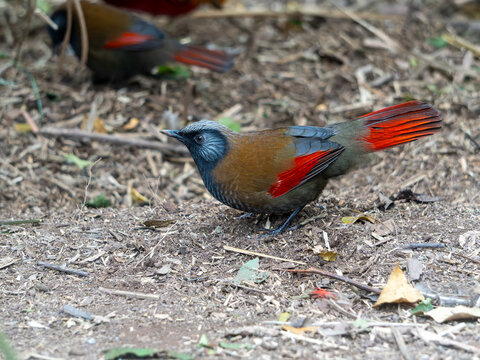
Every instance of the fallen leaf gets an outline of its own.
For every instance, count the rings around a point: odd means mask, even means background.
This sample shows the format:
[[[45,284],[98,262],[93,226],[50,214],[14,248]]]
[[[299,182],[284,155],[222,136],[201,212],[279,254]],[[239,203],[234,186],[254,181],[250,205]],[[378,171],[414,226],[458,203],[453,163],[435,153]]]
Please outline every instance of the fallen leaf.
[[[310,296],[316,298],[331,298],[335,299],[336,297],[333,293],[321,288],[316,288],[310,292]]]
[[[14,127],[15,132],[20,133],[24,133],[31,132],[32,130],[31,126],[27,123],[16,123],[15,122]]]
[[[423,301],[425,299],[418,289],[409,284],[406,277],[401,269],[397,265],[394,269],[390,275],[386,285],[383,289],[377,301],[372,307],[377,307],[383,304],[388,303],[415,303],[419,301]]]
[[[408,273],[410,281],[414,281],[419,280],[423,272],[423,264],[416,258],[411,258],[407,260],[407,265]]]
[[[383,206],[386,211],[393,203],[393,201],[388,197],[381,193],[378,194],[379,200]]]
[[[160,275],[164,275],[168,274],[171,270],[171,268],[169,264],[166,264],[156,271],[156,274]]]
[[[39,322],[35,320],[31,320],[27,323],[30,327],[35,328],[49,329],[49,327],[45,325],[44,325]]]
[[[323,250],[318,255],[322,257],[325,261],[331,262],[335,261],[338,255],[339,254],[333,251]]]
[[[220,347],[224,349],[235,350],[243,349],[244,348],[249,349],[253,347],[249,344],[238,343],[234,343],[220,342]]]
[[[71,163],[75,165],[81,170],[87,166],[89,166],[93,164],[93,162],[92,161],[84,160],[80,158],[73,154],[69,154],[65,157],[65,161],[68,163]]]
[[[93,124],[93,132],[97,133],[101,133],[106,134],[107,132],[103,119],[96,117]]]
[[[154,349],[146,348],[115,348],[107,351],[104,356],[104,360],[117,360],[126,358],[130,359],[153,358],[159,358],[162,352]]]
[[[132,186],[131,190],[131,194],[132,198],[135,203],[148,203],[149,201],[146,197],[141,194],[135,189]]]
[[[287,322],[291,316],[291,314],[287,312],[282,312],[284,313],[280,313],[278,319],[279,322]]]
[[[395,229],[395,224],[393,219],[388,219],[388,220],[380,222],[380,221],[375,224],[373,228],[375,233],[381,236],[385,236],[393,233]]]
[[[283,330],[285,330],[294,334],[299,335],[304,334],[302,333],[309,332],[314,333],[317,331],[318,327],[316,326],[311,326],[298,328],[288,325],[283,325]]]
[[[143,222],[142,224],[147,227],[157,228],[161,228],[166,227],[172,223],[176,221],[171,219],[167,220],[154,219],[150,219]]]
[[[428,298],[418,304],[415,308],[411,310],[411,314],[414,315],[422,315],[432,310],[433,310],[432,299],[430,298]]]
[[[342,222],[346,224],[352,224],[358,221],[367,221],[373,224],[374,224],[376,220],[372,217],[368,215],[364,214],[360,214],[356,216],[350,216],[344,217],[342,218]]]
[[[133,117],[129,119],[129,120],[123,127],[124,130],[132,130],[136,128],[139,124],[139,122],[138,118]]]
[[[199,340],[198,346],[201,347],[212,349],[213,349],[213,345],[210,344],[206,335],[204,334],[202,334]]]
[[[240,132],[241,130],[241,125],[237,122],[232,119],[233,118],[227,117],[223,117],[218,120],[218,122],[221,124],[236,132]]]
[[[93,199],[95,200],[90,201],[88,201],[84,204],[88,207],[93,208],[102,208],[111,207],[112,205],[111,201],[106,198],[104,194],[102,194],[98,196]]]
[[[438,307],[432,310],[425,313],[425,315],[429,316],[435,320],[436,322],[441,323],[448,321],[470,319],[475,319],[480,318],[480,307],[468,307],[460,305],[453,307]]]
[[[259,271],[259,257],[249,261],[244,264],[239,270],[234,280],[234,284],[240,285],[244,281],[251,281],[255,283],[260,283],[264,281],[269,277],[269,272]]]

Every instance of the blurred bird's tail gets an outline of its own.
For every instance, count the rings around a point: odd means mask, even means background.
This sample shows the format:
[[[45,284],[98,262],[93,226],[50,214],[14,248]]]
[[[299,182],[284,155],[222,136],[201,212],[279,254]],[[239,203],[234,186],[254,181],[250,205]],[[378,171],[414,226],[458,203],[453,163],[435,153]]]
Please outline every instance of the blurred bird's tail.
[[[418,101],[410,101],[405,103],[382,109],[362,116],[357,120],[363,122],[363,127],[370,130],[367,132],[362,131],[359,140],[362,142],[368,151],[376,151],[416,140],[422,137],[430,135],[440,130],[441,126],[442,116],[439,112],[429,104]]]
[[[190,65],[194,65],[207,68],[217,72],[227,72],[233,65],[233,58],[225,52],[215,50],[211,50],[197,46],[186,46],[175,53],[174,58],[176,61]]]

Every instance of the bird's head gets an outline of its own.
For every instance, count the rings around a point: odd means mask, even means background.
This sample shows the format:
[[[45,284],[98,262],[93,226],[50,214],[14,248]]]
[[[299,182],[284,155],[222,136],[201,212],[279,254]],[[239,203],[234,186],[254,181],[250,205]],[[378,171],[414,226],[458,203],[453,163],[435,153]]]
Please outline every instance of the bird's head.
[[[203,176],[205,172],[211,171],[224,157],[227,153],[229,148],[228,137],[235,133],[228,128],[214,121],[202,120],[191,124],[180,130],[164,130],[162,133],[179,140],[186,145],[199,169]]]
[[[65,9],[60,9],[53,13],[50,18],[56,24],[58,28],[56,30],[50,26],[48,26],[48,32],[52,41],[54,49],[61,45],[65,36],[67,27],[67,13]]]

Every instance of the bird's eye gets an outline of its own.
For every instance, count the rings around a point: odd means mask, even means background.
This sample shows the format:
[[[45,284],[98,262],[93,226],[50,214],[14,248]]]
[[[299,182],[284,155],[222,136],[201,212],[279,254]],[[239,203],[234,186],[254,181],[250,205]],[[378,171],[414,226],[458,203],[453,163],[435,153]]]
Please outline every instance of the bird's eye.
[[[195,135],[194,139],[197,144],[199,144],[199,145],[204,143],[205,139],[203,135],[199,134]]]

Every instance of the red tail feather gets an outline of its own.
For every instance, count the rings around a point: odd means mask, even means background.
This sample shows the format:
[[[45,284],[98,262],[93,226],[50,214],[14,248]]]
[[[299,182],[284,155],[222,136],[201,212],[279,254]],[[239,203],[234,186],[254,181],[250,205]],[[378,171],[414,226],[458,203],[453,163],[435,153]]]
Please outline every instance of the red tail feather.
[[[362,137],[371,151],[375,151],[387,148],[404,143],[414,141],[420,138],[437,132],[441,127],[442,115],[430,105],[419,101],[411,101],[405,103],[386,108],[375,112],[364,115],[360,119],[365,121],[365,127],[369,128],[369,134]]]
[[[210,50],[201,47],[191,46],[187,46],[175,53],[174,59],[179,62],[191,65],[201,66],[218,72],[225,72],[229,70],[233,65],[233,61],[231,57],[227,54],[221,51]]]

